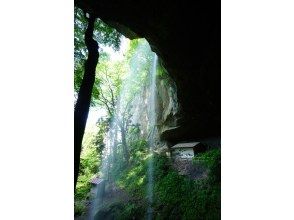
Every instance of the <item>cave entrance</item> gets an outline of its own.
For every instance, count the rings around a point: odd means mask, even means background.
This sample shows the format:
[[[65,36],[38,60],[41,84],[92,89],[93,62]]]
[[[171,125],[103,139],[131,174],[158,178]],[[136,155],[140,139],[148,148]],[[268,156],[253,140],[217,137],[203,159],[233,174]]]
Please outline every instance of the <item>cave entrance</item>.
[[[101,214],[103,205],[114,200],[132,199],[122,190],[127,188],[130,176],[134,179],[137,188],[143,192],[147,204],[145,214],[148,219],[152,219],[153,214],[154,160],[154,152],[163,144],[160,140],[160,121],[164,122],[168,115],[177,111],[177,105],[174,84],[155,53],[151,49],[149,43],[143,38],[131,40],[125,37],[99,19],[94,23],[93,38],[99,45],[99,61],[95,69],[95,79],[91,95],[91,103],[83,140],[80,161],[80,168],[75,195],[75,211],[77,215],[83,214],[92,218]],[[78,96],[85,74],[83,70],[89,52],[85,48],[83,36],[83,31],[87,31],[87,19],[83,16],[82,11],[77,9],[75,25],[75,97],[78,101]],[[96,179],[100,179],[99,184],[90,185]],[[138,169],[142,169],[139,175]]]

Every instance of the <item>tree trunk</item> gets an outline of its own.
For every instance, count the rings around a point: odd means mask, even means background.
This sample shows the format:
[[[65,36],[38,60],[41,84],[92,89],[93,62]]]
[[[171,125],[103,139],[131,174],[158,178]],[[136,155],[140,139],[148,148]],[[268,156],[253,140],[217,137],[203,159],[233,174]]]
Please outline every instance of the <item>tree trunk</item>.
[[[95,72],[96,66],[98,62],[99,57],[98,44],[93,38],[94,24],[96,19],[90,15],[88,22],[88,26],[85,33],[85,42],[88,52],[88,57],[85,63],[84,76],[80,88],[77,101],[75,106],[74,115],[74,188],[76,188],[77,179],[78,179],[80,161],[80,157],[82,142],[86,124],[89,111],[92,91],[95,79]]]

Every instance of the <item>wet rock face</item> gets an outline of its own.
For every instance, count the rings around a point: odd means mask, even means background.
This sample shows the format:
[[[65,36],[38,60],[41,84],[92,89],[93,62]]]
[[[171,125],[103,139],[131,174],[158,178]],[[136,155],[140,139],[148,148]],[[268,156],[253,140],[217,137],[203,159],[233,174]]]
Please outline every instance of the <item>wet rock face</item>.
[[[163,134],[168,130],[172,129],[177,128],[179,119],[180,117],[180,106],[178,102],[177,95],[177,91],[176,86],[174,82],[171,78],[167,77],[165,79],[161,79],[157,81],[157,98],[156,107],[157,125],[160,139],[163,140],[162,135]]]
[[[105,22],[111,25],[130,38],[139,37],[143,37],[148,40],[152,48],[162,60],[164,66],[176,84],[178,102],[181,106],[180,118],[178,121],[179,128],[170,128],[163,132],[162,138],[171,142],[177,142],[191,140],[198,140],[220,136],[220,66],[220,0],[212,1],[193,1],[183,0],[179,1],[151,0],[150,1],[142,0],[133,1],[129,0],[76,0],[76,4],[81,8],[94,13]],[[168,124],[172,124],[168,115],[163,117]]]
[[[157,132],[156,132],[154,137],[155,141],[160,146],[165,144],[164,139],[161,143],[162,138],[161,136],[165,131],[176,127],[178,123],[179,113],[180,107],[177,98],[176,87],[174,81],[166,74],[165,77],[156,80],[155,116]],[[148,127],[149,123],[148,115],[148,111],[150,103],[148,101],[150,98],[150,87],[145,87],[140,93],[139,92],[132,102],[131,106],[132,106],[131,112],[134,112],[131,119],[132,124],[138,124],[140,128],[141,137],[148,139],[149,133]]]

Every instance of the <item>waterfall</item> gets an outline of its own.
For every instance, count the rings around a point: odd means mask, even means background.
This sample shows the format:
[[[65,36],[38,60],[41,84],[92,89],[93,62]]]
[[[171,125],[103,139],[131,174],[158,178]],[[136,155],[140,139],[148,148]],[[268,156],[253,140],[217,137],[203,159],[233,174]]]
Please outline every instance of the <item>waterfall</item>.
[[[157,60],[157,56],[154,52],[153,63],[150,74],[150,86],[149,91],[150,89],[149,103],[148,101],[149,109],[148,117],[149,119],[149,131],[150,133],[148,143],[149,141],[149,152],[150,158],[148,161],[148,170],[147,177],[148,175],[147,192],[148,200],[147,219],[149,220],[153,219],[153,211],[152,207],[153,199],[154,177],[154,160],[153,156],[155,141],[155,136],[157,131],[156,126],[156,114],[155,110],[156,102],[156,76]]]
[[[125,123],[129,123],[131,127],[139,124],[147,126],[143,128],[144,132],[140,133],[140,138],[148,139],[147,140],[149,148],[146,152],[148,155],[148,161],[146,175],[147,182],[146,191],[148,205],[146,214],[148,219],[153,219],[153,215],[154,215],[152,206],[153,202],[154,174],[154,163],[153,154],[156,143],[155,138],[157,136],[156,119],[156,92],[157,56],[151,49],[147,41],[145,40],[139,43],[130,60],[127,75],[123,80],[119,93],[116,104],[107,133],[104,139],[104,149],[102,153],[102,161],[99,170],[99,177],[105,181],[96,188],[96,196],[92,201],[90,219],[97,219],[95,216],[98,211],[103,205],[104,196],[107,194],[113,182],[111,172],[112,168],[116,166],[118,161],[122,162],[123,159],[127,167],[129,162],[123,158],[127,158],[132,145],[128,146],[130,139],[126,139],[128,129],[123,127]],[[144,122],[140,117],[144,116]],[[116,154],[119,158],[115,158]]]

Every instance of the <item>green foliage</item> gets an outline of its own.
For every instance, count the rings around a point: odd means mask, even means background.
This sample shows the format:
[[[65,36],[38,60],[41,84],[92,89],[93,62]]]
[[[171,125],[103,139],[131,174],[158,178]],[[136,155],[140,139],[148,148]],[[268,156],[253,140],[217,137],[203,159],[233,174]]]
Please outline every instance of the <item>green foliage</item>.
[[[193,163],[197,164],[200,163],[204,164],[207,168],[211,168],[214,164],[217,159],[220,158],[220,149],[212,149],[212,150],[205,152],[195,156],[193,159]]]
[[[121,211],[120,212],[116,212],[116,219],[122,220],[126,219],[130,219],[131,216],[135,216],[138,209],[137,210],[137,205],[133,203],[127,203],[129,204],[124,204],[122,207]]]
[[[82,200],[87,199],[89,193],[91,188],[91,186],[89,182],[92,177],[94,176],[97,171],[98,167],[98,156],[96,148],[95,148],[91,146],[85,146],[82,151],[81,158],[80,167],[80,171],[77,184],[76,187],[75,198],[78,200]]]
[[[77,203],[75,200],[74,207],[74,211],[75,215],[79,216],[85,214],[86,210],[86,206],[84,202],[77,201]]]
[[[92,95],[92,105],[99,106],[108,111],[108,118],[98,121],[99,129],[85,135],[81,159],[80,175],[78,179],[75,197],[75,214],[81,214],[85,212],[85,202],[89,196],[91,186],[89,180],[96,174],[101,162],[101,154],[104,146],[103,141],[106,133],[109,129],[111,123],[117,123],[118,132],[125,131],[127,145],[130,156],[128,165],[123,157],[122,141],[116,143],[117,153],[110,168],[110,178],[123,190],[127,192],[130,197],[128,201],[116,201],[106,205],[99,214],[102,220],[110,214],[115,219],[143,219],[146,212],[147,206],[147,175],[148,163],[152,158],[154,162],[154,213],[156,219],[220,219],[220,150],[216,149],[197,155],[194,160],[194,166],[203,166],[209,171],[206,179],[193,180],[180,175],[172,168],[170,158],[156,154],[151,158],[148,152],[148,143],[140,135],[140,125],[128,125],[131,114],[132,101],[149,85],[148,75],[152,66],[154,56],[146,40],[140,39],[131,41],[124,60],[111,61],[108,54],[101,52],[96,71],[96,79]],[[81,10],[75,8],[75,92],[78,92],[83,75],[83,64],[87,54],[83,39],[86,26],[86,22]],[[98,19],[96,23],[95,39],[101,44],[111,46],[115,49],[119,49],[120,35]],[[157,77],[167,83],[171,83],[165,68],[160,63],[157,67]],[[122,119],[115,119],[115,113],[120,115]],[[119,103],[120,95],[124,97]],[[118,103],[121,112],[117,110]],[[126,87],[127,91],[123,86],[123,81]]]
[[[160,58],[159,60],[158,64],[159,63],[157,67],[157,78],[160,79],[168,79],[169,77],[167,70],[165,69],[163,65],[160,61]]]
[[[99,131],[104,129],[103,127],[97,130],[98,129],[94,127],[86,131],[83,141],[82,148],[80,164],[80,171],[76,187],[75,195],[75,214],[77,215],[82,214],[85,210],[85,203],[87,199],[88,199],[90,195],[91,185],[89,182],[95,175],[101,162],[101,158],[100,153],[101,151],[97,145],[99,146],[99,141],[101,141],[99,138]]]
[[[193,162],[196,165],[200,165],[205,167],[214,175],[210,175],[210,181],[219,182],[221,181],[221,153],[219,148],[215,149],[213,149],[206,152],[200,154],[194,157]]]
[[[120,142],[116,144],[118,157],[114,156],[116,162],[113,166],[113,170],[117,170],[118,173],[128,162],[130,158],[126,152],[132,150],[128,144],[135,141],[140,138],[140,130],[139,125],[131,124],[132,112],[129,110],[132,109],[134,100],[141,94],[146,86],[148,86],[150,69],[151,63],[154,56],[147,41],[143,39],[131,41],[125,55],[126,59],[113,61],[106,56],[101,60],[96,69],[96,81],[92,95],[92,103],[106,109],[108,113],[109,124],[112,124],[112,128],[115,130],[113,136],[116,133],[122,137]]]
[[[158,177],[155,185],[155,191],[156,199],[154,204],[158,219],[174,219],[178,218],[185,219],[220,219],[220,181],[211,182],[210,180],[212,179],[216,180],[215,176],[219,175],[217,169],[213,170],[214,165],[219,163],[219,149],[218,149],[211,152],[204,153],[200,158],[210,158],[203,163],[207,164],[210,171],[207,179],[194,180],[178,175],[178,173],[171,169],[166,167],[168,163],[166,159],[161,158],[161,163],[157,166],[155,175]]]
[[[92,101],[94,105],[100,106],[106,109],[110,118],[113,116],[117,102],[118,97],[121,90],[122,81],[128,71],[128,67],[125,60],[119,61],[112,61],[107,57],[102,58],[96,68],[96,79],[92,96]]]
[[[129,49],[126,54],[127,60],[129,64],[131,73],[128,76],[128,77],[127,81],[130,82],[131,86],[130,85],[131,91],[129,91],[130,95],[130,96],[134,96],[142,87],[142,85],[145,85],[150,82],[147,81],[150,71],[150,68],[152,68],[152,62],[154,57],[154,53],[152,52],[148,42],[144,39],[131,40]]]
[[[220,167],[216,168],[216,164],[220,164],[220,149],[216,149],[199,155],[201,165],[207,166],[210,171],[207,179],[192,180],[180,175],[171,167],[171,162],[167,157],[159,155],[154,155],[154,178],[155,182],[154,189],[154,202],[153,206],[156,219],[220,219],[220,179],[215,177],[219,175]],[[147,175],[146,177],[148,160],[146,142],[142,141],[140,145],[139,143],[132,145],[133,149],[131,154],[134,159],[132,164],[117,177],[117,184],[124,189],[134,198],[139,199],[141,205],[140,208],[146,212],[146,199]],[[129,219],[134,216],[138,217],[136,210],[136,206],[131,206],[129,214],[125,219]],[[145,206],[145,210],[141,208]]]
[[[115,30],[115,29],[104,23],[101,19],[97,18],[95,24],[94,30],[93,37],[98,43],[100,45],[108,46],[113,48],[114,50],[118,50],[120,46],[121,40],[121,34]],[[85,59],[87,55],[86,47],[84,41],[84,34],[87,27],[87,21],[84,14],[82,10],[76,7],[75,6],[74,13],[75,11],[74,22],[74,34],[75,58],[78,59]]]
[[[121,200],[117,201],[115,201],[105,205],[102,207],[100,209],[95,217],[95,220],[104,219],[115,219],[119,220],[134,219],[134,217],[136,217],[135,219],[143,219],[146,208],[145,204],[143,204],[135,200],[130,200],[126,202]]]
[[[134,197],[144,197],[147,180],[145,175],[147,172],[147,164],[148,158],[147,149],[147,142],[144,140],[137,140],[130,145],[130,153],[131,157],[129,166],[125,167],[122,160],[118,159],[114,165],[111,171],[112,178],[116,181],[118,186],[128,191]]]
[[[84,34],[87,27],[87,21],[82,10],[76,7],[75,6],[74,13],[75,13],[74,20],[74,84],[75,82],[74,88],[76,93],[78,93],[83,76],[83,69],[84,63],[87,57],[87,51],[84,40]],[[106,24],[101,20],[97,17],[95,24],[94,32],[93,37],[98,43],[100,45],[112,47],[114,50],[118,50],[120,46],[121,40],[121,34]],[[99,58],[105,56],[102,52]]]
[[[161,218],[166,219],[182,218],[183,219],[211,219],[207,216],[210,216],[213,212],[215,216],[220,213],[220,190],[214,186],[210,186],[206,181],[202,180],[190,180],[181,176],[171,170],[167,175],[156,184],[155,192],[157,196],[157,199],[155,203],[156,211]]]
[[[109,122],[108,118],[101,118],[97,121],[96,126],[98,126],[98,130],[93,136],[92,142],[94,146],[96,146],[97,151],[98,153],[98,157],[100,158],[102,154],[102,152],[104,148],[104,139],[105,135],[109,128]]]

